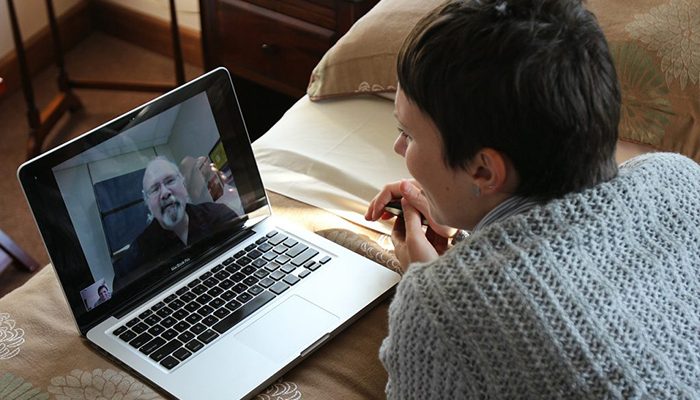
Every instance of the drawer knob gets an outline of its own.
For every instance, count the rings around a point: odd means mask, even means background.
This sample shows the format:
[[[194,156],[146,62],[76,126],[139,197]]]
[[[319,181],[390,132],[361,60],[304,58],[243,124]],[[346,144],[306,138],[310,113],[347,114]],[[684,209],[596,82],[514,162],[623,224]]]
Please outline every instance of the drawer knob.
[[[264,43],[261,46],[262,51],[268,54],[271,54],[275,52],[275,46],[270,44]]]

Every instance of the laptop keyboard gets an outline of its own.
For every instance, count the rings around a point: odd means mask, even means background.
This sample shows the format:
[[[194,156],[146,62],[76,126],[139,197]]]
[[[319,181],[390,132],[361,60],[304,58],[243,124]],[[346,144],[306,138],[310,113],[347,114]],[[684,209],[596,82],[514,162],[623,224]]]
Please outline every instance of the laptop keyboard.
[[[172,369],[240,322],[255,311],[329,261],[330,257],[277,231],[272,231],[196,278],[136,317],[115,329],[112,333],[167,369]]]

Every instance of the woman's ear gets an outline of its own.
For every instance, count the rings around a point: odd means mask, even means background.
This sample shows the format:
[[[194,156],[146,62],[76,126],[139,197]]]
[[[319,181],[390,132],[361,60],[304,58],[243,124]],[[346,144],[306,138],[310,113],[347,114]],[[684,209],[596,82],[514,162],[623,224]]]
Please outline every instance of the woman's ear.
[[[506,192],[510,193],[515,189],[512,182],[516,179],[515,175],[515,171],[509,159],[501,152],[492,148],[484,148],[479,150],[471,162],[469,167],[474,183],[479,189],[480,193],[485,195]]]

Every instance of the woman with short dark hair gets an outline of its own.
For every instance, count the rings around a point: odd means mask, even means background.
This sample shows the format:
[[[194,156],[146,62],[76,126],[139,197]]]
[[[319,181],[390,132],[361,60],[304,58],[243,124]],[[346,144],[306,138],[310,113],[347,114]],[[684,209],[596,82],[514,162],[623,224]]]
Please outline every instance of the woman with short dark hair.
[[[400,197],[404,215],[397,219],[392,236],[397,257],[406,271],[390,308],[389,333],[379,354],[389,374],[388,398],[700,398],[700,167],[691,160],[676,154],[650,154],[633,159],[618,168],[614,160],[620,109],[620,90],[607,43],[593,15],[578,0],[467,0],[449,2],[420,21],[405,42],[398,59],[399,87],[394,107],[400,131],[394,147],[403,157],[414,180],[389,183],[370,204],[365,218],[372,220],[389,217],[383,206]],[[446,241],[455,229],[472,233],[451,246]]]

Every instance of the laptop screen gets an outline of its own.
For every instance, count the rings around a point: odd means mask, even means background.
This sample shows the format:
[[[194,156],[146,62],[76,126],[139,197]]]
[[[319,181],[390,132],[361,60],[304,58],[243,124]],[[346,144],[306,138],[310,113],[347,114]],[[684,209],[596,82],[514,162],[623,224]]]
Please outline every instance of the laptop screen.
[[[92,324],[160,283],[180,277],[218,253],[221,248],[243,230],[244,223],[261,210],[268,214],[267,201],[229,76],[225,70],[218,69],[88,133],[22,166],[19,173],[26,194],[66,295],[80,327]]]

